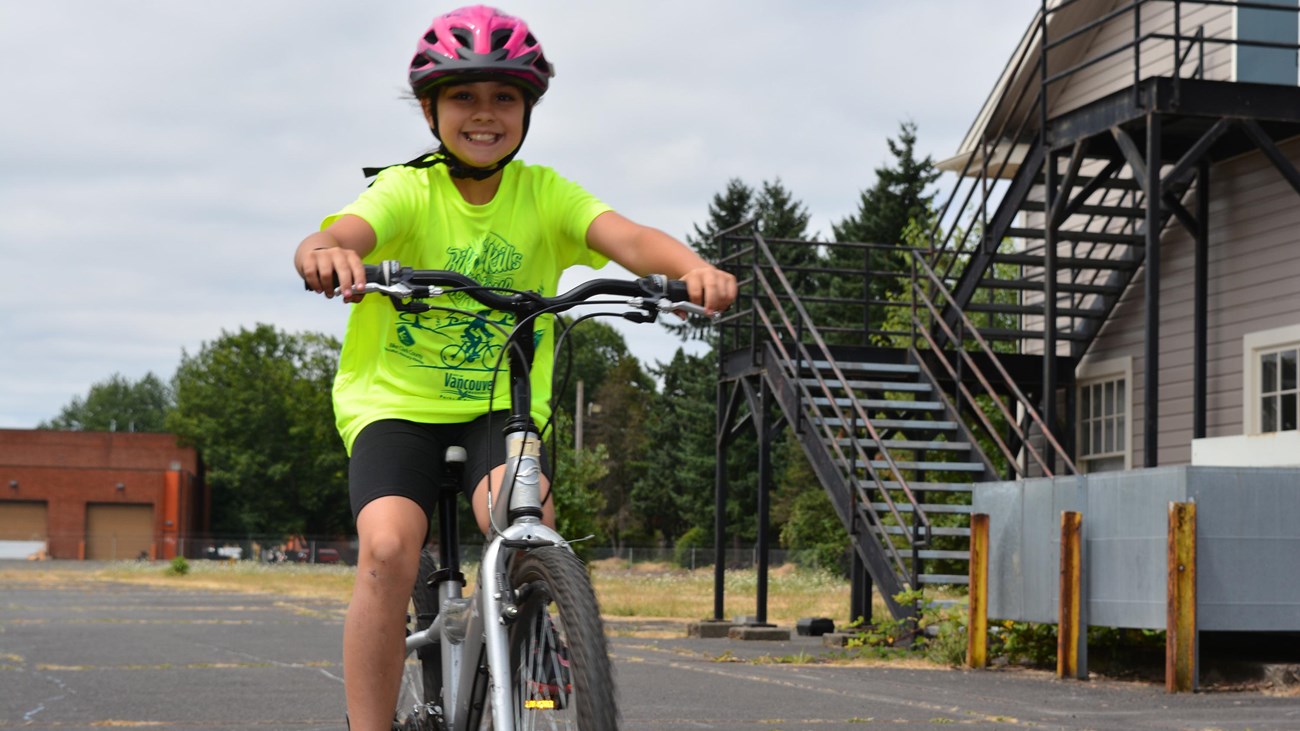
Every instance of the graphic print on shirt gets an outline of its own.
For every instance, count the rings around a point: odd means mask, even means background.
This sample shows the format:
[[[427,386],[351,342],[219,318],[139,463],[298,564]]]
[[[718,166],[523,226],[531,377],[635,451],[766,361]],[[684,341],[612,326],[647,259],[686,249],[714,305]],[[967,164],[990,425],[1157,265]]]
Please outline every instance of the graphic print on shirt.
[[[451,292],[442,305],[477,312],[479,316],[436,310],[425,313],[401,313],[396,329],[397,343],[389,342],[388,351],[412,361],[408,366],[441,371],[442,398],[457,400],[487,400],[493,390],[493,372],[501,365],[500,375],[503,380],[509,377],[503,353],[507,335],[514,324],[514,315],[482,309],[468,294]],[[447,269],[463,273],[487,287],[509,289],[514,287],[515,275],[523,266],[524,256],[512,245],[498,235],[488,234],[478,244],[447,248]],[[535,332],[535,344],[540,343],[544,331]],[[508,388],[508,383],[497,384],[498,392]]]

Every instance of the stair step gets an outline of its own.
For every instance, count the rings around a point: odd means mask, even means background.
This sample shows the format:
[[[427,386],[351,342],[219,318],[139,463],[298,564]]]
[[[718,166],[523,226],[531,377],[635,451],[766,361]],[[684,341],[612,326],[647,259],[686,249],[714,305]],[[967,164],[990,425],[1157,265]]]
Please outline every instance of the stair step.
[[[937,471],[983,472],[985,468],[982,463],[972,462],[907,461],[896,460],[895,464],[899,469],[910,470]],[[888,469],[888,463],[884,460],[871,460],[871,466],[877,469]],[[861,467],[860,461],[854,460],[854,468]]]
[[[1003,328],[977,328],[979,333],[987,339],[1008,340],[1006,339],[1025,340],[1044,339],[1047,333],[1041,330],[1019,330]],[[1092,340],[1093,336],[1067,329],[1059,329],[1054,333],[1058,341],[1077,342],[1088,342]]]
[[[968,313],[976,312],[1009,315],[1043,315],[1044,308],[1042,304],[1024,304],[971,302],[965,306],[964,311]],[[1100,310],[1058,307],[1056,313],[1058,317],[1068,317],[1098,319],[1105,316],[1105,312]]]
[[[970,537],[970,527],[932,526],[930,531],[933,536],[962,537]],[[890,535],[912,535],[913,529],[909,526],[896,526],[890,525],[883,527],[884,532]],[[881,528],[875,528],[876,532]]]
[[[900,440],[886,440],[883,446],[891,450],[899,449],[918,450],[951,451],[970,451],[973,447],[966,442],[928,441]],[[840,446],[852,446],[856,443],[861,444],[868,449],[875,449],[878,445],[873,441],[866,438],[855,440],[844,438],[830,440]]]
[[[1088,242],[1137,246],[1145,244],[1145,236],[1137,234],[1124,234],[1109,232],[1074,230],[1062,229],[1053,232],[1056,241],[1064,241]],[[1029,239],[1044,239],[1044,233],[1043,229],[1021,228],[1012,227],[1007,229],[1005,236]]]
[[[980,287],[995,289],[1008,289],[1026,291],[1042,291],[1044,283],[1040,280],[1006,280],[985,278],[980,280]],[[1123,289],[1115,286],[1082,284],[1058,282],[1055,287],[1059,293],[1115,295],[1122,293]]]
[[[909,375],[919,373],[919,367],[912,364],[880,363],[837,361],[836,363],[842,373],[870,373],[904,375]],[[811,367],[821,372],[832,372],[830,362],[825,360],[815,360],[811,362]],[[794,364],[802,370],[806,370],[809,364],[807,361],[801,361]]]
[[[956,504],[921,504],[921,508],[924,513],[963,514],[973,514],[973,506]],[[896,502],[895,509],[900,513],[914,513],[914,508],[910,503]],[[872,506],[878,513],[889,510],[888,504],[872,502]]]
[[[1083,215],[1141,219],[1145,217],[1145,208],[1111,205],[1084,204],[1075,210],[1075,214]],[[1042,212],[1046,208],[1041,200],[1026,200],[1020,206],[1020,210]]]
[[[865,391],[892,391],[926,393],[933,389],[928,383],[921,383],[898,381],[858,381],[852,380],[845,382],[835,379],[824,380],[825,385],[830,388],[847,388],[856,392]],[[802,385],[818,388],[821,384],[816,378],[800,378],[798,382]]]
[[[934,584],[969,584],[969,575],[963,575],[927,574],[923,574],[918,577],[920,584],[936,585]]]
[[[940,430],[957,430],[957,425],[955,421],[932,420],[883,419],[872,419],[871,423],[878,429]],[[835,417],[823,417],[819,422],[832,427],[844,427],[861,428],[861,421],[853,420],[846,421]]]
[[[1141,183],[1132,178],[1122,178],[1110,177],[1099,186],[1098,190],[1117,190],[1142,191]],[[1073,185],[1078,188],[1084,188],[1094,180],[1094,176],[1087,176],[1081,175],[1074,178]],[[1045,182],[1044,177],[1041,173],[1035,178],[1036,184],[1041,185]]]
[[[869,409],[885,409],[931,411],[938,411],[943,409],[942,403],[935,401],[911,401],[884,399],[859,399],[858,403]],[[853,400],[845,397],[834,399],[835,405],[843,407],[852,406]],[[829,406],[831,400],[824,397],[815,397],[810,400],[817,406]]]
[[[938,550],[930,550],[921,550],[917,552],[918,557],[923,560],[969,560],[970,556],[970,551]]]
[[[973,484],[967,483],[914,482],[907,482],[908,488],[914,492],[933,491],[954,492],[973,493],[974,488]],[[901,489],[900,483],[893,481],[883,481],[882,483],[885,489],[894,490]],[[866,489],[878,489],[874,482],[860,481],[859,487]]]
[[[1060,269],[1081,269],[1135,271],[1139,265],[1137,261],[1126,259],[1099,259],[1072,257],[1057,257],[1054,264]],[[995,254],[993,258],[994,263],[1000,263],[1044,267],[1044,256],[1039,254],[1017,253],[1015,254]]]

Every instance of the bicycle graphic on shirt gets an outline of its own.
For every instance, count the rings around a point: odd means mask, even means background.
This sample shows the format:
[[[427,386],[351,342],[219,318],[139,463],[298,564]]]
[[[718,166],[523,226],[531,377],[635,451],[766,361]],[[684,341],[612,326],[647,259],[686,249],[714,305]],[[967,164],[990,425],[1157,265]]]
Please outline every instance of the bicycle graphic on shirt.
[[[461,342],[448,344],[440,351],[440,357],[447,367],[458,368],[465,364],[479,363],[481,368],[488,369],[494,368],[502,350],[502,344],[491,342],[493,335],[485,320],[475,318],[464,329],[461,334]]]
[[[409,347],[415,344],[415,330],[432,333],[443,339],[454,341],[443,346],[438,354],[443,364],[423,367],[460,369],[466,366],[476,370],[495,370],[502,353],[504,344],[497,342],[497,328],[511,328],[514,320],[508,315],[496,321],[481,317],[459,317],[435,318],[414,313],[403,313],[399,316],[398,337],[401,343]],[[425,323],[439,323],[432,326]]]

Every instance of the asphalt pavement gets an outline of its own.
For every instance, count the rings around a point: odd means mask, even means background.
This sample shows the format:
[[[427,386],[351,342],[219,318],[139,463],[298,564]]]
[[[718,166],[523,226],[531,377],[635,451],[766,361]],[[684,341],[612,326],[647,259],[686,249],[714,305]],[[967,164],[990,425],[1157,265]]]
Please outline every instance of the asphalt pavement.
[[[94,730],[110,727],[220,731],[242,729],[340,730],[345,726],[340,650],[344,607],[334,601],[164,588],[47,576],[38,566],[14,573],[12,564],[0,563],[0,619],[0,728]],[[1020,670],[969,671],[874,664],[800,662],[834,655],[815,638],[797,636],[787,643],[687,638],[685,628],[671,623],[643,624],[611,619],[609,625],[625,730],[713,729],[719,731],[818,731],[955,726],[978,729],[1187,729],[1251,731],[1300,728],[1300,696],[1245,690],[1169,695],[1157,684],[1105,680],[1058,681],[1049,673]]]

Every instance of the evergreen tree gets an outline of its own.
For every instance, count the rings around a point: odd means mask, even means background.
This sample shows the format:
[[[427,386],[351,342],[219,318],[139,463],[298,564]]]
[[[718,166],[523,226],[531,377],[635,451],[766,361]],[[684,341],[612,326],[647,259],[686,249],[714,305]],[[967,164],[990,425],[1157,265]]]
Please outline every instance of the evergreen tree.
[[[714,195],[708,209],[709,219],[702,228],[699,224],[693,225],[693,234],[687,236],[687,242],[707,261],[724,266],[720,262],[724,254],[724,243],[716,237],[719,232],[731,229],[756,217],[755,196],[753,189],[737,178],[729,180],[724,191]],[[665,322],[666,329],[684,339],[711,340],[715,334],[710,324],[700,319],[692,319],[681,322]]]
[[[38,424],[37,429],[91,431],[163,432],[168,412],[173,408],[173,396],[168,386],[150,371],[138,381],[132,382],[120,374],[114,374],[104,381],[93,384],[85,398],[76,397],[52,420]]]
[[[930,188],[940,175],[930,155],[919,161],[916,156],[916,124],[902,121],[897,139],[886,140],[893,159],[892,163],[875,168],[876,181],[874,186],[861,192],[858,212],[833,225],[832,230],[836,241],[853,241],[893,245],[900,245],[902,233],[910,220],[925,221],[931,214],[935,193]]]
[[[931,158],[917,159],[915,123],[901,122],[898,138],[886,141],[894,160],[875,169],[876,183],[860,193],[858,212],[831,226],[835,242],[858,242],[891,246],[908,246],[903,234],[911,221],[923,226],[933,217],[932,205],[935,194],[931,187],[940,175]],[[897,300],[907,286],[905,278],[910,270],[911,262],[905,252],[830,246],[827,262],[832,268],[862,272],[861,276],[834,276],[828,288],[830,296],[852,302]],[[840,307],[828,311],[827,327],[842,327],[860,332],[863,328],[880,329],[886,316],[883,305],[872,304],[865,313],[860,308]],[[832,339],[837,342],[866,344],[865,338],[846,334]]]
[[[714,504],[716,411],[715,407],[716,363],[712,355],[689,355],[679,348],[669,363],[661,365],[652,372],[662,383],[661,391],[654,396],[647,420],[643,427],[648,445],[642,470],[632,487],[631,497],[634,509],[648,532],[671,544],[692,526],[712,526]]]
[[[634,514],[630,491],[637,478],[644,470],[644,461],[648,443],[643,427],[646,421],[648,405],[654,392],[654,383],[642,369],[638,360],[630,356],[615,364],[594,396],[594,405],[584,430],[584,447],[597,448],[603,446],[608,454],[608,473],[593,484],[603,496],[605,504],[600,523],[602,530],[618,549],[646,538],[639,530],[640,525]]]
[[[807,228],[810,218],[807,208],[800,202],[795,200],[779,179],[763,183],[756,204],[759,215],[759,229],[795,290],[799,295],[812,294],[818,278],[814,272],[804,271],[819,266],[819,253],[816,245],[808,241]]]
[[[718,233],[732,228],[755,218],[755,195],[753,189],[737,178],[731,178],[722,193],[715,194],[708,208],[709,220],[702,229],[698,224],[693,226],[694,234],[687,236],[687,241],[706,261],[717,262],[723,252],[716,237]]]

